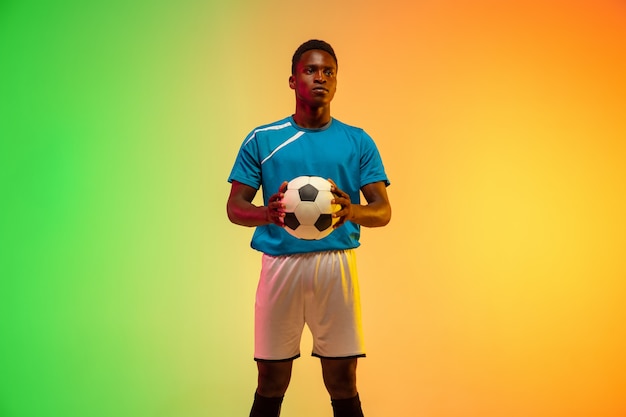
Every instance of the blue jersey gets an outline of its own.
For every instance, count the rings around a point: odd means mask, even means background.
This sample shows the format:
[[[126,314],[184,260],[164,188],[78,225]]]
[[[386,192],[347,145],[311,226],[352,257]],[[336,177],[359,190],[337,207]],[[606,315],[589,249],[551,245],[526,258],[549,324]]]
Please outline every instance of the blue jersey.
[[[372,138],[362,129],[345,124],[333,118],[329,124],[319,129],[307,129],[298,126],[291,116],[281,120],[255,129],[246,137],[239,151],[228,181],[237,181],[257,189],[262,188],[264,204],[268,204],[269,197],[277,192],[282,183],[299,176],[318,176],[332,179],[340,189],[346,192],[354,204],[360,203],[360,188],[374,182],[382,181],[389,184],[379,152]],[[301,240],[294,237],[277,225],[271,224],[257,227],[252,238],[251,246],[255,249],[273,256],[301,253],[355,248],[359,246],[360,226],[351,222],[347,222],[325,238],[318,240]]]

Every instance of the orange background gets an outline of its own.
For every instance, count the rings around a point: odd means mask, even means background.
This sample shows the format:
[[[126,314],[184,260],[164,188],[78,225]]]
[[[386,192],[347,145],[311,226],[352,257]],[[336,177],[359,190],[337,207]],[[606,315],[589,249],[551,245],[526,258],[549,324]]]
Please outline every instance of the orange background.
[[[333,111],[337,118],[363,127],[377,140],[393,185],[389,188],[394,210],[393,222],[385,229],[364,231],[359,256],[369,357],[360,364],[359,385],[366,415],[425,416],[516,416],[626,416],[626,347],[625,322],[626,176],[626,19],[624,2],[546,2],[450,1],[406,3],[359,3],[327,11],[299,10],[286,5],[247,22],[245,32],[258,35],[236,41],[253,64],[235,70],[241,90],[236,106],[252,123],[272,120],[291,110],[286,70],[290,50],[309,37],[320,37],[334,44],[339,60],[339,84]],[[284,415],[329,415],[316,361],[304,358],[296,366],[293,383],[284,405]]]

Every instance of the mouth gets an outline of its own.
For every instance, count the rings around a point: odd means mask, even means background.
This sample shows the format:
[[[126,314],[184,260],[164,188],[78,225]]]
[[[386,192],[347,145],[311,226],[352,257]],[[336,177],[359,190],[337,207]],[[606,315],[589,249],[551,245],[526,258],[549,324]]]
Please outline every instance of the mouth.
[[[312,89],[313,92],[317,92],[328,93],[328,89],[327,89],[323,87],[316,87]]]

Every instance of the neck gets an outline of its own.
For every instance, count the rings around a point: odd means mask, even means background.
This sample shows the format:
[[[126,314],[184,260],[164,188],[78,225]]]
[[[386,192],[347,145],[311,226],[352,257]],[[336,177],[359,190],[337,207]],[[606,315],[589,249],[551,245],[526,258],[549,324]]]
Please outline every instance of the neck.
[[[293,117],[297,125],[304,128],[321,128],[330,122],[331,118],[329,106],[316,108],[303,108],[299,106],[296,106],[296,111]]]

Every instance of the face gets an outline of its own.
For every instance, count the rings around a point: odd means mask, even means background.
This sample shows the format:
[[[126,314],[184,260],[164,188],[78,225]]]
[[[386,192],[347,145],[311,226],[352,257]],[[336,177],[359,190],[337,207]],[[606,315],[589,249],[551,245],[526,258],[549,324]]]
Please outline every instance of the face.
[[[319,50],[311,50],[304,53],[296,66],[295,74],[289,77],[289,81],[290,87],[295,90],[296,96],[296,100],[312,107],[320,107],[329,104],[335,94],[336,88],[336,80],[337,66],[333,57],[325,51]]]

